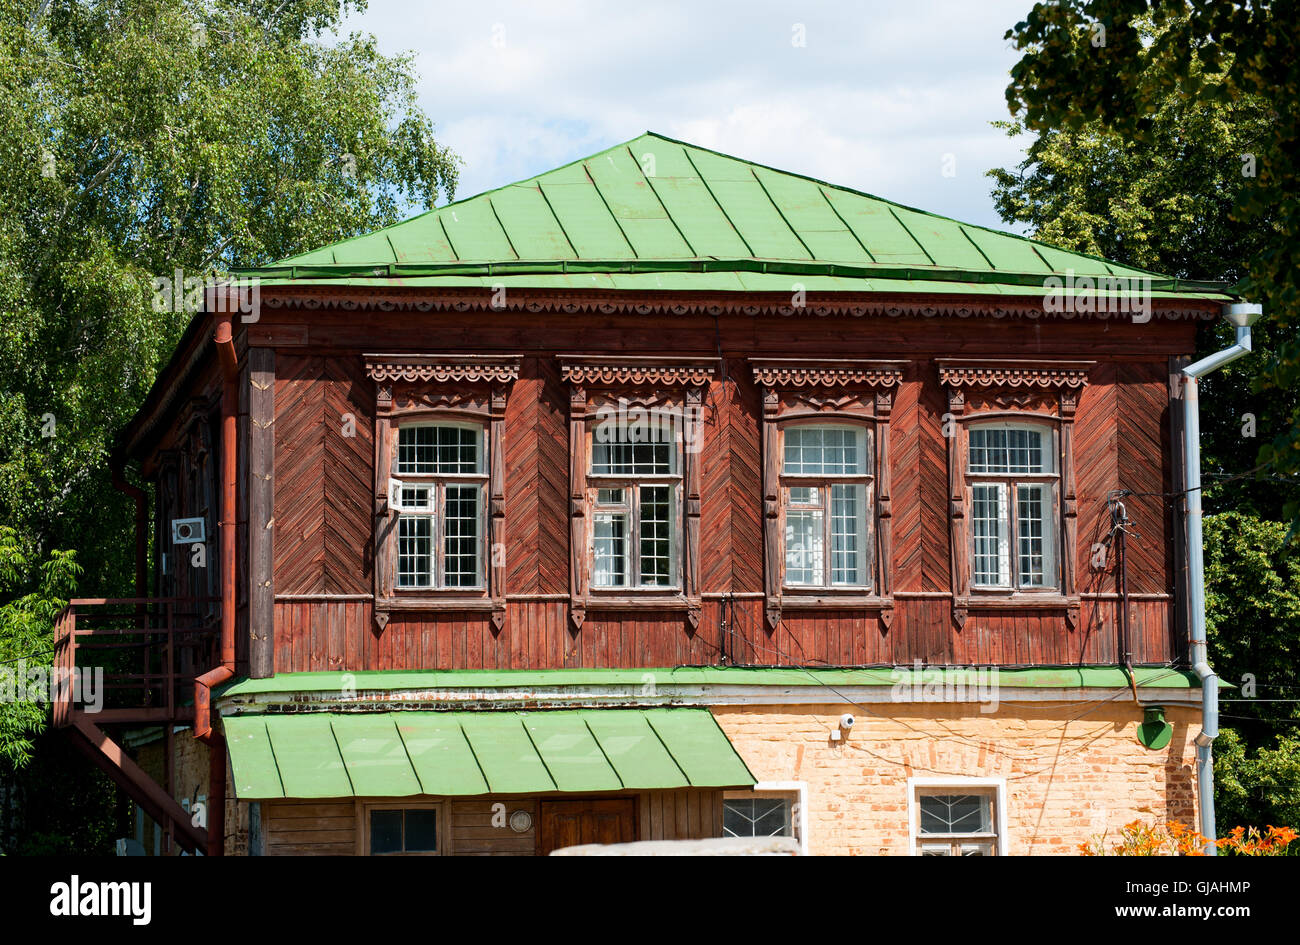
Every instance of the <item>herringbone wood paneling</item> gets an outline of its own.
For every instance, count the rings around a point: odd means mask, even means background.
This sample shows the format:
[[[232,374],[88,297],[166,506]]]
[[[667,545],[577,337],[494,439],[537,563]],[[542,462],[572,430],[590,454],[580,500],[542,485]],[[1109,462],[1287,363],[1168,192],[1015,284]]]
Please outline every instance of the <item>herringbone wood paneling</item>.
[[[277,367],[276,394],[275,582],[277,593],[364,593],[369,590],[373,449],[373,393],[358,358],[280,357]]]

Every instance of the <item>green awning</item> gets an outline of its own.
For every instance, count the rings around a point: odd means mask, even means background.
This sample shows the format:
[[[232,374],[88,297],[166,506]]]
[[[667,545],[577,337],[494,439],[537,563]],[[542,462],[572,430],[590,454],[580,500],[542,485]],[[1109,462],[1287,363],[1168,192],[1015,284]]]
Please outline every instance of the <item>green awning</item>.
[[[321,713],[231,716],[223,719],[236,792],[240,799],[352,797],[445,796],[751,786],[756,782],[707,709],[695,708],[656,708],[510,712]]]

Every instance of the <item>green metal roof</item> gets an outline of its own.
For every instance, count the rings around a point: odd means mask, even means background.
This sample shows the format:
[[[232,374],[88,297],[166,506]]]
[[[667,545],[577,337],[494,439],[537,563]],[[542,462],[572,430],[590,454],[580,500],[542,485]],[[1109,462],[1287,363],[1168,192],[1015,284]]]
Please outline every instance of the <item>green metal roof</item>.
[[[658,685],[811,687],[888,686],[933,682],[937,675],[946,682],[974,684],[982,680],[972,668],[927,666],[922,668],[812,669],[773,667],[691,667],[669,668],[519,670],[444,670],[280,673],[267,678],[242,680],[223,692],[222,697],[249,697],[272,694],[407,691],[438,689],[492,690],[555,687],[645,686],[649,679]],[[1007,688],[1073,689],[1078,688],[1129,688],[1129,677],[1124,669],[1112,666],[1065,666],[998,670],[998,685]],[[1134,667],[1133,676],[1137,686],[1145,688],[1198,689],[1201,683],[1193,672],[1163,667]]]
[[[910,208],[861,192],[746,161],[649,132],[635,139],[535,177],[444,206],[390,227],[247,271],[270,284],[318,280],[409,285],[414,278],[431,287],[488,286],[498,282],[530,287],[720,291],[791,291],[792,276],[809,291],[995,293],[1008,286],[1043,291],[1043,280],[1054,275],[1150,279],[1152,292],[1224,298],[1222,284],[1178,280]]]
[[[354,714],[320,713],[236,716],[224,719],[236,794],[241,799],[353,797],[445,796],[751,786],[756,781],[707,710],[686,708],[574,710],[535,712],[404,712]]]

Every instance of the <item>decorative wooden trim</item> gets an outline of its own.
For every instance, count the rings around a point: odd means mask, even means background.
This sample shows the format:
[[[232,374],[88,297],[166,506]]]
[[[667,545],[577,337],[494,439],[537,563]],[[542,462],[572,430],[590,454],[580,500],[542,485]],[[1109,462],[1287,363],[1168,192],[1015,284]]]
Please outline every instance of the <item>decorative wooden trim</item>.
[[[571,384],[589,388],[613,388],[643,386],[694,386],[699,387],[711,383],[715,373],[713,362],[697,359],[675,359],[669,358],[560,356],[561,378]]]
[[[948,359],[938,359],[940,381],[946,388],[977,387],[1017,388],[1022,387],[1078,389],[1087,384],[1089,371],[1096,363],[1090,361],[1068,362],[986,361],[963,361]]]
[[[490,610],[495,630],[503,629],[507,612],[506,601],[504,443],[505,408],[511,383],[519,376],[521,356],[366,354],[366,373],[376,382],[374,515],[375,519],[375,554],[373,588],[375,625],[383,631],[393,610],[464,611]],[[473,416],[483,423],[488,440],[486,593],[481,597],[398,595],[391,583],[396,554],[396,515],[388,507],[387,485],[390,480],[398,421],[423,416]],[[452,388],[471,384],[470,390]]]
[[[585,619],[588,575],[586,564],[586,507],[587,501],[586,450],[587,392],[584,386],[572,385],[570,389],[569,433],[570,481],[570,594],[569,616],[574,628],[580,630]]]
[[[954,293],[822,293],[802,307],[790,305],[790,292],[677,292],[652,294],[642,291],[576,291],[513,288],[502,305],[498,294],[489,289],[401,288],[389,285],[345,286],[303,286],[281,285],[262,287],[261,304],[265,314],[282,310],[403,311],[426,312],[525,312],[530,314],[741,315],[746,317],[772,315],[803,318],[811,316],[981,318],[1043,320],[1113,320],[1131,323],[1132,313],[1105,310],[1088,312],[1056,311],[1045,308],[1043,294],[993,300]],[[1152,298],[1152,319],[1212,321],[1220,317],[1221,302],[1210,300]]]
[[[687,619],[693,629],[698,629],[702,613],[700,593],[700,571],[699,548],[701,504],[701,472],[700,449],[702,445],[702,431],[700,427],[704,391],[702,386],[689,386],[686,391],[682,436],[683,488],[683,522],[682,539],[683,591],[688,603]]]
[[[682,584],[681,595],[645,599],[671,602],[678,599],[685,601],[688,622],[697,629],[701,619],[699,548],[701,498],[700,425],[705,388],[715,374],[714,363],[698,359],[622,358],[566,356],[559,358],[562,376],[570,385],[569,451],[570,459],[570,621],[575,629],[581,629],[588,609],[617,609],[616,601],[638,601],[633,606],[640,607],[642,597],[593,592],[590,586],[588,536],[590,511],[588,507],[587,436],[589,421],[598,416],[588,395],[592,390],[624,400],[623,391],[640,387],[639,401],[652,406],[672,405],[682,413],[682,470],[681,549]]]
[[[948,394],[948,414],[944,419],[944,434],[948,442],[950,554],[954,623],[962,629],[971,608],[1025,606],[1065,606],[1068,628],[1078,628],[1081,606],[1077,575],[1077,500],[1073,450],[1073,424],[1080,394],[1095,361],[982,361],[937,359],[939,377]],[[1018,406],[1026,417],[1042,419],[1055,423],[1058,429],[1060,566],[1061,594],[1045,598],[1042,594],[1015,592],[994,598],[971,593],[965,466],[968,444],[967,422],[976,418],[967,413],[967,392],[1002,391],[995,401],[1014,416]],[[1027,389],[1031,392],[1017,396],[1004,393],[1014,389]],[[1050,410],[1049,415],[1031,411],[1036,407]]]
[[[901,383],[904,361],[819,360],[813,359],[750,359],[755,383],[764,387],[852,387],[857,388],[894,387]]]
[[[521,358],[516,356],[364,354],[366,374],[377,382],[442,383],[511,383],[519,377]]]
[[[892,519],[889,427],[894,393],[902,381],[904,361],[781,359],[750,359],[755,381],[763,393],[762,434],[762,457],[765,617],[769,629],[779,625],[784,604],[800,609],[865,608],[879,610],[882,624],[889,629],[894,615],[892,596]],[[815,417],[820,414],[831,420],[836,414],[869,423],[873,431],[875,478],[875,515],[874,594],[843,596],[817,590],[796,594],[783,589],[780,483],[781,464],[780,443],[781,427],[788,421]]]

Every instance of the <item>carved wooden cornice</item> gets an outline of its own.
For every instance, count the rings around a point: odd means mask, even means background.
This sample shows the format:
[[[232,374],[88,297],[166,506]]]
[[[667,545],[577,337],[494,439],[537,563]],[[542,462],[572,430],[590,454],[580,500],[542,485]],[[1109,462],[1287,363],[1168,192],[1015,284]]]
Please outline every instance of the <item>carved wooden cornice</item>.
[[[364,358],[367,375],[377,382],[500,383],[510,383],[518,378],[521,358],[517,356],[402,355],[366,354]]]
[[[1088,384],[1088,375],[1095,362],[1086,361],[959,361],[940,359],[938,363],[941,383],[950,388],[1005,388],[1078,389]]]
[[[490,290],[429,289],[381,287],[263,286],[260,306],[265,310],[320,310],[402,312],[486,312],[517,311],[535,314],[597,314],[740,315],[745,316],[778,315],[795,317],[843,315],[861,317],[1017,318],[1052,320],[1132,320],[1128,312],[1057,312],[1046,309],[1040,296],[991,300],[939,295],[903,297],[883,293],[825,294],[814,303],[792,307],[789,293],[736,293],[726,298],[717,293],[604,291],[576,293],[548,290],[512,289],[503,306]],[[1212,321],[1220,317],[1220,302],[1160,298],[1152,300],[1152,320]]]
[[[715,368],[712,362],[695,359],[575,357],[560,357],[562,379],[574,385],[584,387],[619,387],[644,385],[663,386],[686,386],[695,387],[707,385],[715,375]]]
[[[755,383],[767,387],[894,387],[902,381],[902,362],[808,359],[751,359]]]

